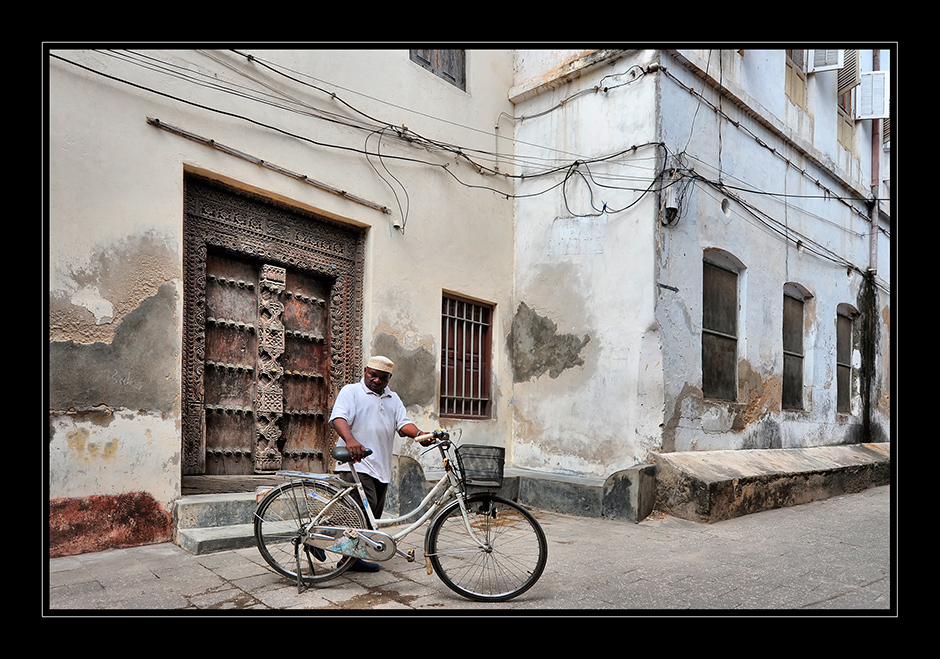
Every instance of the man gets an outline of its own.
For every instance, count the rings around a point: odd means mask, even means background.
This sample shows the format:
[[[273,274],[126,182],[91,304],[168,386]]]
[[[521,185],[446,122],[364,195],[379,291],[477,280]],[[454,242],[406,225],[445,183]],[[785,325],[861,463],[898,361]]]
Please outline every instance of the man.
[[[394,366],[393,362],[384,356],[373,356],[368,362],[361,381],[344,386],[337,396],[329,422],[349,451],[351,459],[357,463],[356,469],[366,493],[366,497],[375,517],[380,518],[383,512],[388,484],[391,478],[394,437],[396,431],[402,437],[416,437],[423,434],[410,419],[399,396],[387,388]],[[350,569],[354,571],[379,571],[379,565],[358,560]],[[337,470],[344,479],[352,481],[349,464],[337,464]],[[366,457],[366,449],[372,449],[372,454]]]

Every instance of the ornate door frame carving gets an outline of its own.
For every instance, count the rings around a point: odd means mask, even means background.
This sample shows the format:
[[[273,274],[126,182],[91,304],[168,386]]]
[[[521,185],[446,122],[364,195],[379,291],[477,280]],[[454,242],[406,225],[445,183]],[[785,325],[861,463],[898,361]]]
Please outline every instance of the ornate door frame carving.
[[[184,180],[184,308],[182,390],[183,400],[182,475],[203,474],[205,467],[205,404],[203,378],[205,370],[206,280],[206,257],[209,249],[221,249],[269,263],[277,263],[311,272],[331,279],[330,304],[330,376],[331,400],[342,386],[359,378],[362,366],[362,302],[365,232],[300,209],[202,177],[187,175]]]

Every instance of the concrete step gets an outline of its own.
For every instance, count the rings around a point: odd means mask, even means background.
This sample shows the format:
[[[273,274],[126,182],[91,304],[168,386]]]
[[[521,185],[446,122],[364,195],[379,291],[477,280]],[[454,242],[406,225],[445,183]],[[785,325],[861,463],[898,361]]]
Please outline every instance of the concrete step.
[[[603,479],[549,474],[507,468],[500,495],[530,508],[589,517],[609,517],[638,522],[651,513],[655,497],[655,483],[652,465],[639,465]],[[176,520],[175,543],[195,555],[254,546],[252,518],[257,502],[255,493],[242,494],[209,494],[184,496],[176,502],[175,512]],[[399,466],[400,473],[409,473],[409,478],[401,478],[398,486],[390,487],[385,516],[404,514],[418,505],[433,483],[441,474],[424,474],[420,467],[411,463]]]
[[[176,543],[182,548],[194,554],[199,555],[221,551],[245,548],[255,546],[254,529],[253,524],[237,524],[228,526],[184,529],[178,530]]]
[[[180,547],[195,554],[201,554],[253,546],[254,542],[252,518],[257,502],[255,493],[189,495],[177,500],[175,507],[176,534],[175,541]]]

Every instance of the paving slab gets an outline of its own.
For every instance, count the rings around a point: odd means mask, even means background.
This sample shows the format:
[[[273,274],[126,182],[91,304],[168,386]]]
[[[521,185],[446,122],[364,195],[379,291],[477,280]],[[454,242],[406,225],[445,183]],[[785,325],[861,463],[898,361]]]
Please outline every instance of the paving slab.
[[[331,615],[513,615],[669,615],[741,613],[895,617],[896,567],[893,557],[891,486],[880,486],[856,493],[706,524],[657,513],[639,522],[534,510],[549,540],[549,556],[546,571],[531,591],[501,605],[471,602],[450,591],[420,560],[410,563],[398,557],[384,563],[379,573],[347,573],[329,583],[298,593],[296,584],[272,572],[254,547],[197,556],[171,543],[50,559],[46,571],[45,616],[128,614],[266,615],[314,610]],[[420,548],[423,530],[418,530],[414,544]]]

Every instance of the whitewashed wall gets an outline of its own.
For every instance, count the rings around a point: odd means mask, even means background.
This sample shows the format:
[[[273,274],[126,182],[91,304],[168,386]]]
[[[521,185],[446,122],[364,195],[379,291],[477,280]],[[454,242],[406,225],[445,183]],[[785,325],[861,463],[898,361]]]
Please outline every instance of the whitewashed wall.
[[[513,91],[519,173],[523,178],[516,188],[516,332],[537,334],[547,347],[533,364],[516,359],[514,401],[514,465],[535,470],[601,477],[637,463],[659,440],[663,400],[661,339],[655,320],[654,253],[657,197],[641,192],[651,184],[662,162],[661,150],[648,144],[658,141],[656,77],[642,73],[654,54],[640,50],[592,67],[592,57],[576,51],[518,51],[517,80]],[[556,166],[558,172],[541,174]],[[578,159],[585,163],[570,169]]]
[[[484,175],[452,153],[412,147],[385,134],[381,152],[408,159],[369,162],[360,151],[375,148],[379,137],[329,119],[364,121],[363,115],[472,152],[501,150],[495,127],[500,113],[510,111],[511,57],[509,51],[472,51],[468,57],[468,91],[459,90],[410,62],[407,49],[326,51],[251,51],[260,61],[226,50],[142,52],[165,71],[184,72],[188,79],[140,66],[142,59],[86,50],[53,50],[49,62],[49,272],[50,342],[60,346],[69,342],[108,351],[126,321],[163,291],[173,309],[162,328],[165,344],[136,370],[89,375],[104,392],[99,400],[75,389],[73,406],[68,389],[81,381],[62,372],[55,378],[59,405],[50,411],[49,486],[51,499],[144,490],[168,505],[179,493],[183,171],[204,173],[246,189],[368,229],[364,313],[364,350],[367,354],[378,336],[391,335],[402,351],[422,351],[439,360],[441,291],[447,289],[496,304],[496,333],[504,333],[511,306],[513,245],[512,206],[505,194],[512,186],[500,177]],[[258,165],[149,125],[150,117],[389,208],[390,216]],[[502,444],[509,433],[509,371],[501,352],[495,352],[496,402],[492,421],[462,424],[475,440]],[[437,427],[436,402],[431,400],[410,410],[423,428]],[[231,90],[239,86],[273,101],[267,104],[218,90],[217,83]],[[260,62],[275,64],[296,79],[274,74]],[[406,210],[404,233],[394,230],[392,221],[401,219]],[[103,376],[120,385],[103,386]]]
[[[863,202],[839,200],[870,197],[871,122],[858,122],[852,151],[838,145],[834,71],[808,76],[806,109],[797,108],[784,94],[785,51],[677,51],[521,51],[516,52],[516,81],[512,92],[519,160],[516,211],[516,316],[512,330],[530,328],[526,339],[538,334],[556,348],[515,364],[513,457],[517,466],[558,473],[603,476],[649,458],[649,452],[820,445],[859,440],[861,402],[856,388],[851,416],[835,412],[835,321],[838,304],[859,305],[864,275],[870,265],[870,227]],[[701,384],[702,256],[706,249],[722,249],[734,255],[745,267],[740,282],[738,400],[730,404],[703,399]],[[783,286],[794,281],[808,288],[804,412],[781,411]],[[887,231],[878,233],[878,326],[875,434],[886,432],[889,400],[890,241]],[[661,195],[641,193],[648,187],[659,190],[663,152],[643,144],[662,141],[671,167],[678,155],[685,170],[706,180],[751,190],[741,196],[750,209],[701,181],[680,187],[682,207],[678,222],[661,223]],[[780,227],[805,236],[831,257],[821,258],[779,237]],[[881,153],[882,181],[890,170],[890,152]],[[870,70],[871,54],[863,55],[862,70]],[[888,216],[880,217],[879,229],[888,228]]]
[[[851,416],[836,413],[835,323],[839,304],[859,306],[865,273],[870,265],[870,228],[863,199],[870,196],[871,121],[857,122],[855,148],[847,151],[836,139],[835,72],[808,75],[807,110],[798,108],[784,95],[784,51],[723,51],[689,52],[662,60],[671,75],[663,78],[663,138],[673,153],[683,153],[683,162],[705,180],[728,185],[727,194],[702,181],[686,188],[681,219],[673,226],[664,227],[658,278],[679,290],[661,289],[656,313],[666,338],[666,411],[663,450],[696,450],[827,445],[859,440],[862,402],[854,390]],[[733,254],[743,265],[739,286],[738,401],[732,404],[703,399],[701,392],[702,255],[712,247]],[[804,411],[781,411],[782,347],[782,292],[786,282],[799,283],[812,294],[805,307]],[[882,233],[877,258],[879,288],[876,315],[880,331],[877,363],[876,436],[886,437],[886,402],[890,397],[887,349],[890,339],[890,243]],[[719,80],[726,92],[720,95],[702,77]],[[881,167],[890,170],[889,154],[883,154]],[[857,347],[852,358],[856,368],[862,365]],[[720,120],[716,108],[729,118]]]

